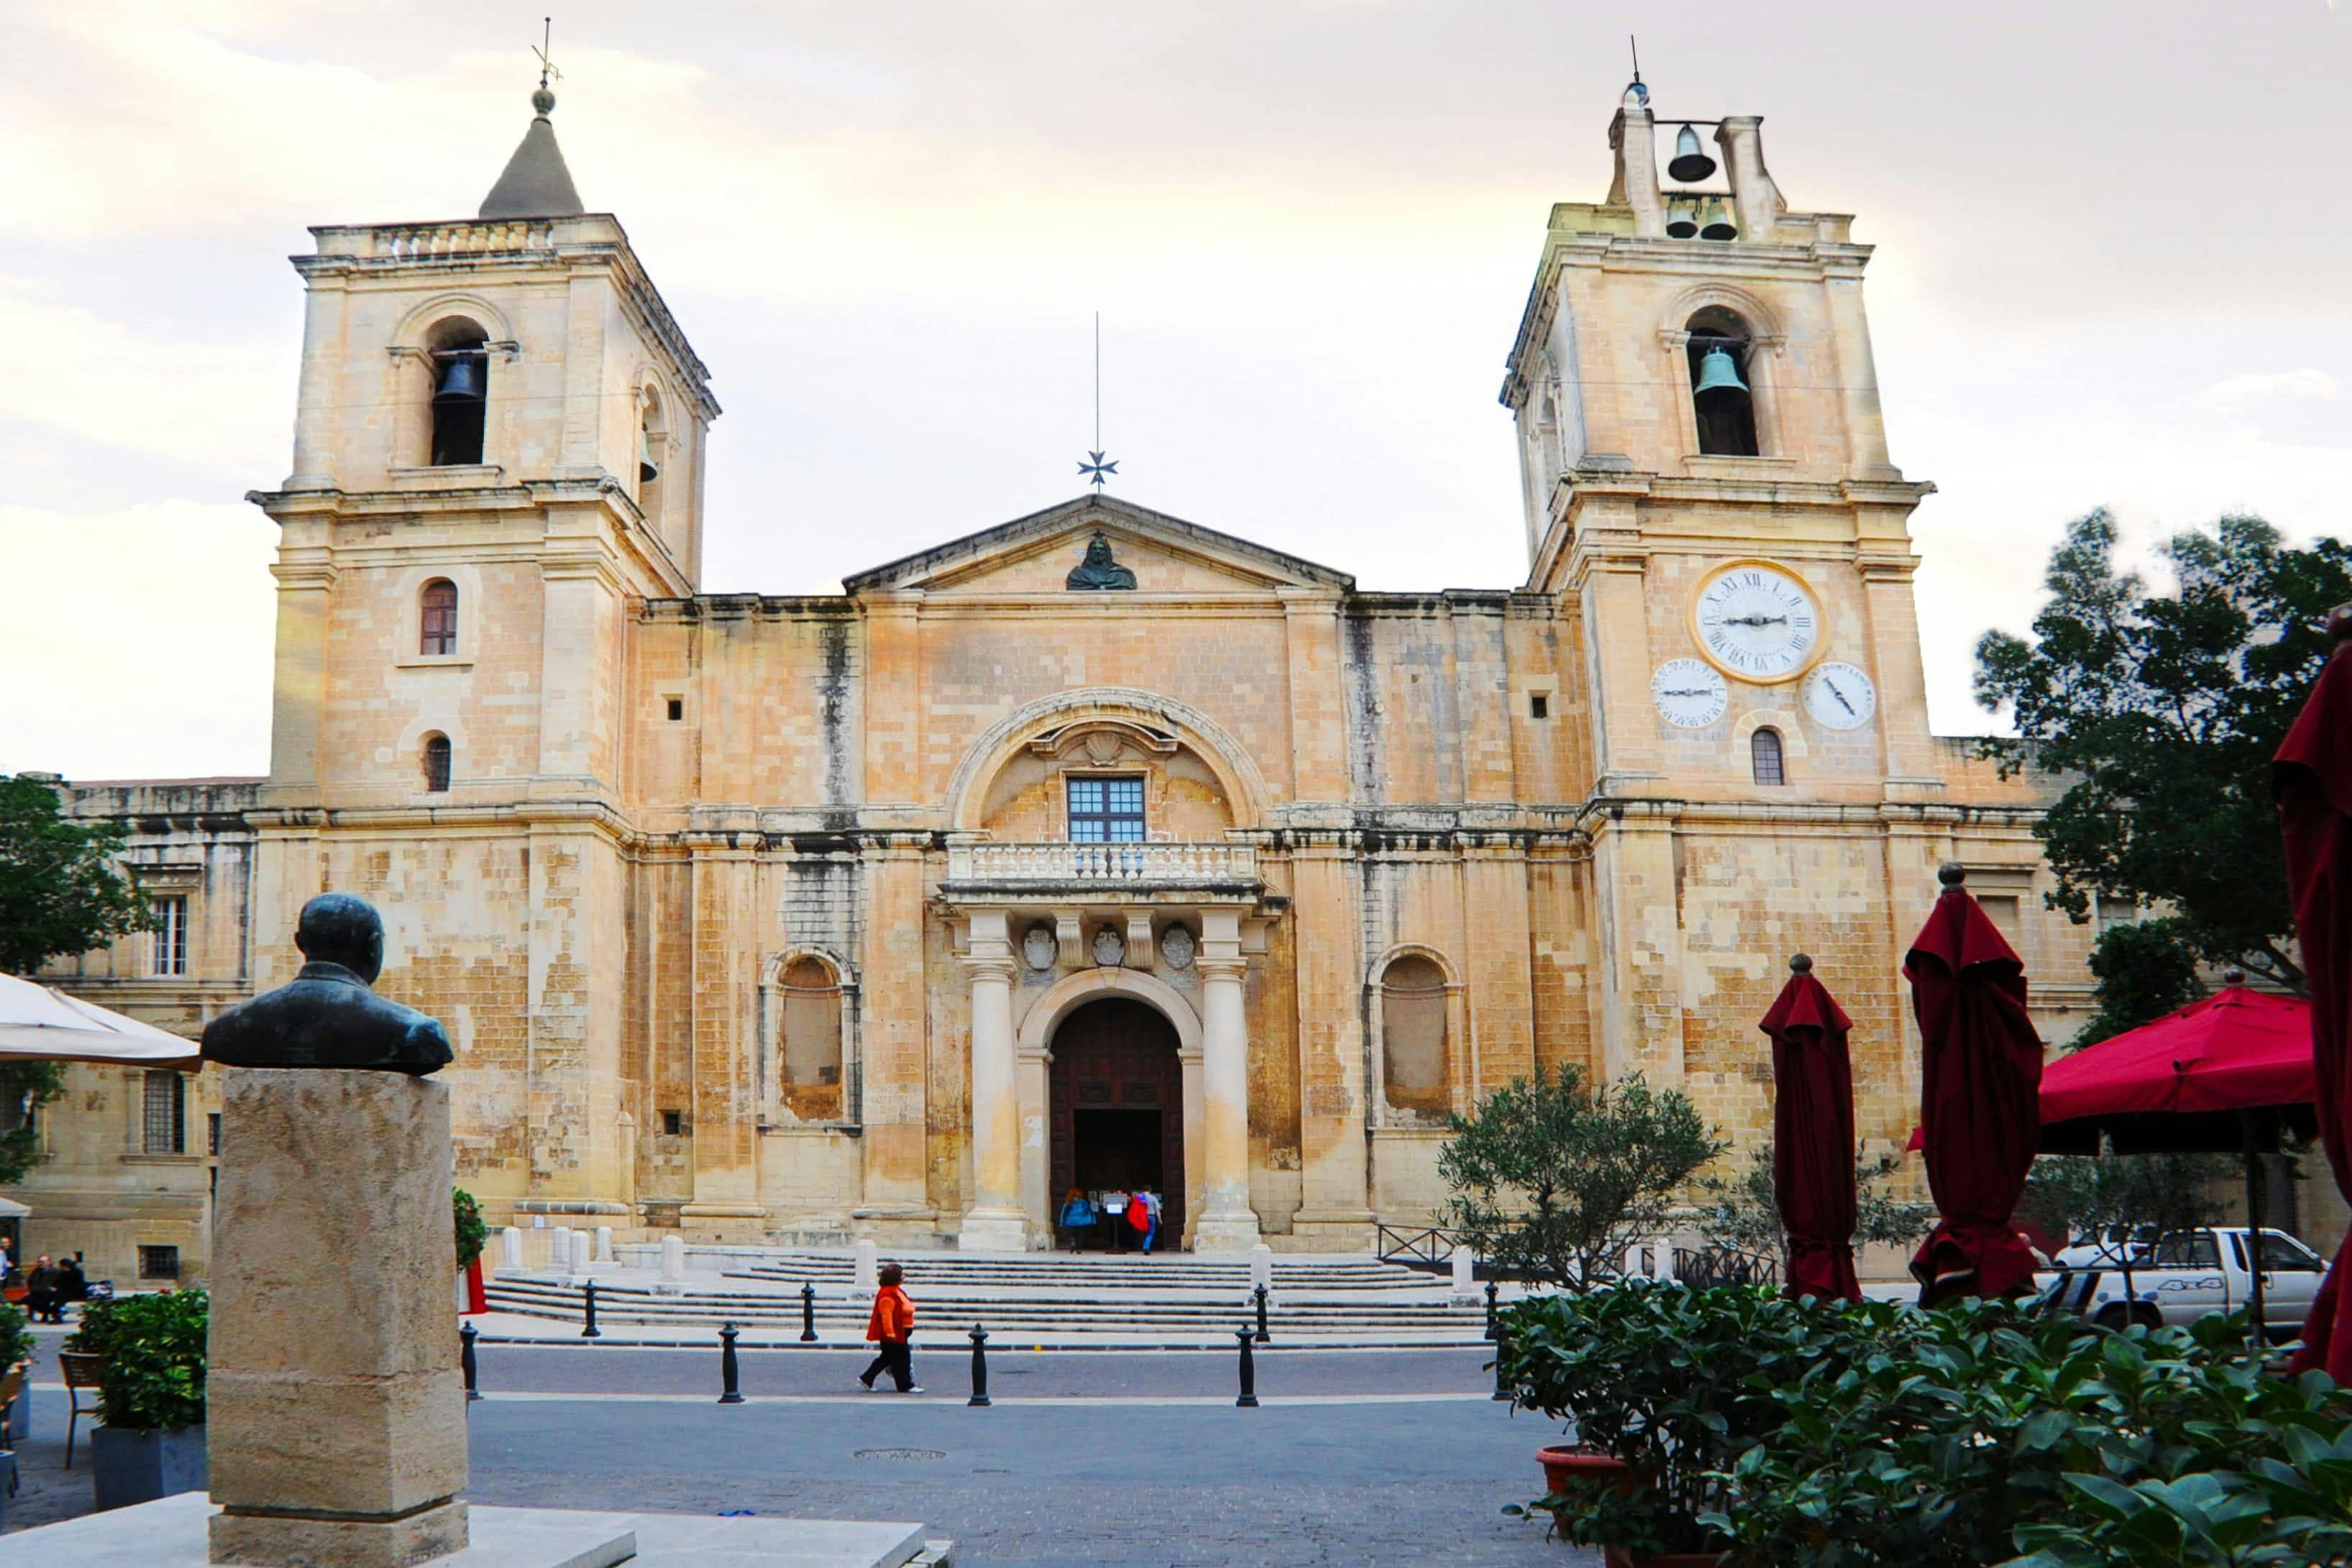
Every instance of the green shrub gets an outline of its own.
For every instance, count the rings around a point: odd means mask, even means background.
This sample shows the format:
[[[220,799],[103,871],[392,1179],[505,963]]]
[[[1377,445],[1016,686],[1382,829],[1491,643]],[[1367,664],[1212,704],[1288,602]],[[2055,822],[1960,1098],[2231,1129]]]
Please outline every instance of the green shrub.
[[[453,1188],[453,1213],[457,1267],[462,1270],[471,1266],[481,1255],[486,1246],[488,1228],[481,1217],[478,1203],[468,1191]]]
[[[1560,1532],[1578,1543],[1616,1542],[1651,1552],[1718,1550],[1725,1542],[1703,1517],[1727,1500],[1722,1473],[1783,1419],[1771,1390],[1799,1379],[1825,1358],[1851,1354],[1849,1329],[1840,1311],[1786,1301],[1759,1288],[1689,1289],[1681,1285],[1637,1280],[1586,1293],[1530,1298],[1500,1315],[1497,1353],[1500,1384],[1518,1404],[1573,1421],[1578,1440],[1623,1460],[1644,1482],[1631,1498],[1593,1487],[1532,1505],[1551,1513]]]
[[[66,1350],[100,1354],[99,1416],[105,1426],[123,1430],[170,1430],[205,1423],[208,1296],[201,1290],[90,1301],[85,1305],[78,1331],[66,1342]]]
[[[37,1348],[37,1338],[30,1332],[28,1316],[24,1307],[0,1300],[0,1370],[22,1363],[30,1363]]]

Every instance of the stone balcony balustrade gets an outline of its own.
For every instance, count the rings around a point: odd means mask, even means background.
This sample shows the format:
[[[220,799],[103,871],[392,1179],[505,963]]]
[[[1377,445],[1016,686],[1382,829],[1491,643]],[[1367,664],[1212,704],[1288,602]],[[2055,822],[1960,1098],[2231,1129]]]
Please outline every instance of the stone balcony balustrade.
[[[1130,896],[1177,894],[1253,899],[1264,891],[1255,844],[1226,841],[1097,843],[982,841],[950,844],[948,871],[941,890],[953,899],[994,901],[1045,893]]]

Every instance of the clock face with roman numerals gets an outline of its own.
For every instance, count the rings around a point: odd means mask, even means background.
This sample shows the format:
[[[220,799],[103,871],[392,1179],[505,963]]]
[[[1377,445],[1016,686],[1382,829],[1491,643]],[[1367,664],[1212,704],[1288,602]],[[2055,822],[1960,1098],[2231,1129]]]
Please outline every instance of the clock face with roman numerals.
[[[1820,604],[1809,588],[1791,572],[1767,561],[1737,561],[1714,569],[1702,580],[1692,609],[1692,629],[1703,655],[1726,674],[1753,684],[1775,684],[1797,678],[1817,660],[1825,644]]]

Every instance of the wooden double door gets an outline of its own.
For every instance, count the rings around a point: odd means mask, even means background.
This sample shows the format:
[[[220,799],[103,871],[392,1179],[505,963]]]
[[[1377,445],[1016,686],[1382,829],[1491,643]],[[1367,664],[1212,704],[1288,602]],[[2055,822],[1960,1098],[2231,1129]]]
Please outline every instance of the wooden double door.
[[[1181,1243],[1185,1208],[1181,1071],[1175,1030],[1164,1016],[1146,1004],[1121,997],[1089,1003],[1063,1020],[1053,1036],[1050,1074],[1050,1195],[1055,1218],[1073,1186],[1090,1195],[1149,1185],[1162,1197],[1161,1231],[1156,1248],[1172,1249]]]

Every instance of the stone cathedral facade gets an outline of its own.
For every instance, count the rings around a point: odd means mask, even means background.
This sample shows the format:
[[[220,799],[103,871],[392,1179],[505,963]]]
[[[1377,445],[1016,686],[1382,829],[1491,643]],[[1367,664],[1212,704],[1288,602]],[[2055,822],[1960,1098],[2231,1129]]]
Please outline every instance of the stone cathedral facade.
[[[1519,432],[1529,570],[1517,587],[1420,593],[1361,592],[1345,570],[1098,494],[1004,522],[943,516],[943,543],[807,597],[701,592],[704,458],[719,413],[708,371],[612,215],[583,210],[543,110],[476,219],[315,228],[290,476],[250,498],[280,524],[273,744],[266,779],[62,785],[74,812],[123,818],[165,926],[60,967],[80,993],[184,1030],[295,969],[295,912],[324,888],[369,897],[390,928],[383,992],[440,1016],[454,1039],[459,1175],[491,1216],[591,1216],[630,1235],[1037,1247],[1064,1190],[1158,1184],[1188,1247],[1355,1249],[1435,1208],[1444,1114],[1542,1063],[1680,1086],[1742,1143],[1769,1129],[1769,1061],[1758,1021],[1801,949],[1853,1015],[1859,1124],[1872,1148],[1898,1148],[1916,1120],[1916,1058],[1898,967],[1952,859],[2025,956],[2046,1035],[2062,1040],[2086,999],[2088,931],[2042,909],[2034,779],[2008,779],[1927,727],[1907,518],[1931,488],[1895,467],[1883,429],[1851,219],[1790,209],[1764,162],[1758,119],[1661,123],[1633,89],[1608,128],[1615,174],[1604,200],[1554,207],[1500,395]],[[203,1270],[208,1086],[82,1067],[45,1124],[54,1160],[28,1184],[34,1248],[84,1247],[112,1274]]]

